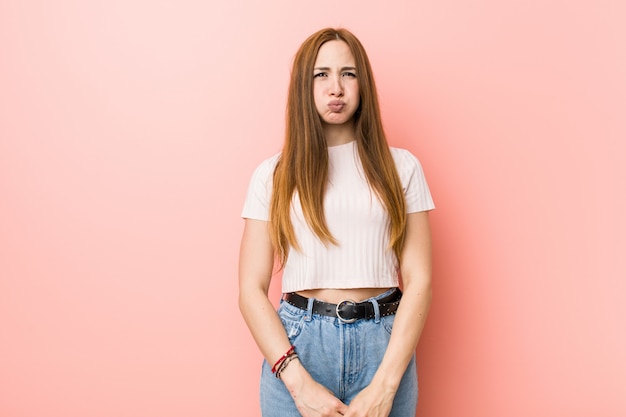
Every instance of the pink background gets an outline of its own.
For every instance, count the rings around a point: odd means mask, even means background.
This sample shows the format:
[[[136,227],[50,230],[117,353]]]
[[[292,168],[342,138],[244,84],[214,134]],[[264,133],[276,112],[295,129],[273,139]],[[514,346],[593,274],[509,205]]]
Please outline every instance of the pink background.
[[[324,26],[347,26],[362,40],[372,60],[381,96],[384,121],[392,144],[412,150],[422,160],[438,208],[431,215],[434,237],[434,305],[418,349],[420,385],[419,417],[626,416],[626,267],[625,263],[626,49],[625,8],[620,0],[552,1],[278,1],[266,2],[109,0],[85,1],[4,0],[0,2],[0,417],[258,416],[258,374],[261,358],[237,309],[237,255],[243,222],[239,216],[249,177],[256,164],[280,149],[290,60],[304,37]]]

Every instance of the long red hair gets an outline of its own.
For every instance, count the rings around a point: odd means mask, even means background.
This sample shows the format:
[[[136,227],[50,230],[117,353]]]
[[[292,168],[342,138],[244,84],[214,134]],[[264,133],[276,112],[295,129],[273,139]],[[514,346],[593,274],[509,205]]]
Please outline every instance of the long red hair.
[[[388,213],[390,246],[399,259],[404,240],[406,223],[406,205],[402,188],[382,125],[377,93],[370,62],[360,41],[349,30],[327,28],[314,33],[303,43],[295,55],[288,93],[285,142],[273,176],[273,190],[270,207],[270,234],[280,265],[284,267],[290,247],[299,250],[290,215],[293,197],[297,190],[305,219],[314,234],[323,242],[329,244],[338,244],[327,227],[323,207],[325,189],[328,181],[328,151],[321,120],[314,103],[313,90],[314,64],[320,47],[326,42],[333,40],[343,40],[349,47],[355,59],[360,95],[360,105],[355,115],[355,135],[359,155],[367,181]]]

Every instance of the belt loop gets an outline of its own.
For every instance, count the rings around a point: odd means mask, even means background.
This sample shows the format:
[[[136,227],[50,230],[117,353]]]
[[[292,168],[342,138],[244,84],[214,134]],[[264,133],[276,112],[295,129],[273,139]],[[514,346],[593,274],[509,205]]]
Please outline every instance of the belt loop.
[[[308,297],[307,312],[305,318],[306,321],[310,321],[312,320],[313,310],[313,306],[315,299],[311,297],[309,299]]]
[[[378,301],[375,299],[377,298],[372,298],[369,300],[372,304],[374,309],[375,318],[374,316],[374,321],[377,325],[380,321],[380,311]]]

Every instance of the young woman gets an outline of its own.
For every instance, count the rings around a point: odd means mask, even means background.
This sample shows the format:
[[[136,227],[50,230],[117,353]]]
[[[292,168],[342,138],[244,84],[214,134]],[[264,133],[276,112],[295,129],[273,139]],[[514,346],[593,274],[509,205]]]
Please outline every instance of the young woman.
[[[288,97],[286,138],[282,152],[260,164],[252,176],[242,215],[246,220],[240,251],[239,305],[248,326],[265,359],[261,377],[261,408],[264,417],[317,416],[414,416],[417,400],[417,379],[414,353],[428,312],[431,296],[431,250],[428,213],[434,207],[420,164],[408,151],[389,147],[382,128],[376,90],[369,60],[359,40],[345,29],[324,29],[307,38],[295,55]],[[282,270],[282,299],[277,313],[268,298],[268,288],[277,263]],[[402,293],[398,288],[401,276]]]

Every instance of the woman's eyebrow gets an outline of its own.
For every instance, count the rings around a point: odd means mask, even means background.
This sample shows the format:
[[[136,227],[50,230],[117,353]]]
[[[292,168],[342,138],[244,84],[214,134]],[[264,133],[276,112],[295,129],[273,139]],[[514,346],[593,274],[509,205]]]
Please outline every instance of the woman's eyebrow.
[[[341,68],[341,71],[349,70],[352,71],[356,71],[356,67],[347,66]],[[315,67],[314,70],[325,71],[329,71],[332,69],[329,67]]]

